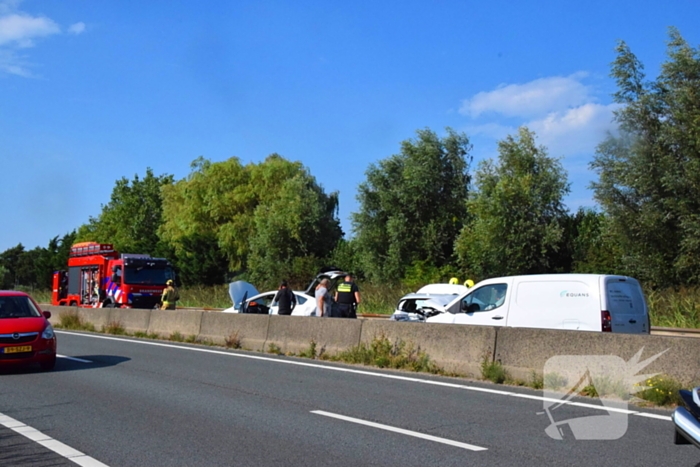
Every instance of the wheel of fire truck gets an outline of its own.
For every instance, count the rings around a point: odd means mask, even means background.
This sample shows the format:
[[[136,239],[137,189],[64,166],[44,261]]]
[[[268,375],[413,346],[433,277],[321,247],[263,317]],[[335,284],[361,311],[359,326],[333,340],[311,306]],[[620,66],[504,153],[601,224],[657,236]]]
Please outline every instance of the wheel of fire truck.
[[[110,297],[103,302],[102,308],[116,308],[117,305],[116,304]]]

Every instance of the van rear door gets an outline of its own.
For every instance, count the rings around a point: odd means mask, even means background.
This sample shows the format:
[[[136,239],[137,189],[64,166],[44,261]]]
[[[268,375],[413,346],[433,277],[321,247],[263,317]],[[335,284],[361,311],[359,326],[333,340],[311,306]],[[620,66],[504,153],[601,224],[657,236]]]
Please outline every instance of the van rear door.
[[[606,301],[605,305],[611,316],[612,332],[623,333],[649,333],[648,322],[648,313],[646,304],[640,284],[633,278],[617,276],[604,276],[603,278]]]

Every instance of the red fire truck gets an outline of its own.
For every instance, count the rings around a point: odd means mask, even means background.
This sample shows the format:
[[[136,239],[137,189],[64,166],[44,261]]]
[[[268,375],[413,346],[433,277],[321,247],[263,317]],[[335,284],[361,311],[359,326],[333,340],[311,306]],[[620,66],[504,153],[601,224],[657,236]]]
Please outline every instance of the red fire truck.
[[[68,270],[55,272],[53,278],[52,304],[87,307],[153,308],[158,304],[167,280],[175,278],[173,270],[168,260],[141,254],[121,254],[115,250],[111,244],[102,244],[91,242],[84,242],[72,245],[68,261]]]

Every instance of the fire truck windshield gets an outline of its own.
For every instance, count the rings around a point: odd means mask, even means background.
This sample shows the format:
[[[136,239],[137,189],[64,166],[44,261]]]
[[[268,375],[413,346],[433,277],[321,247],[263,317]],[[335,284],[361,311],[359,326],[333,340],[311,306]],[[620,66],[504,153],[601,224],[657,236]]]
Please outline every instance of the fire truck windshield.
[[[123,281],[127,284],[136,285],[165,285],[167,280],[174,279],[174,274],[172,268],[168,267],[163,267],[157,268],[138,266],[128,266],[125,268]]]

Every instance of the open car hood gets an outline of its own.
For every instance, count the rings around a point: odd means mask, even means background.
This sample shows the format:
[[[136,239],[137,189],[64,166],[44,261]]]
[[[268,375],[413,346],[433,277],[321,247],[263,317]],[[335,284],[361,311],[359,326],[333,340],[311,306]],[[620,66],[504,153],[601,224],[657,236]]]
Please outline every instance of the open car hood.
[[[243,281],[236,281],[229,284],[229,294],[233,303],[233,309],[240,309],[242,303],[246,298],[255,296],[259,294],[256,288],[251,284],[247,282]]]
[[[440,311],[446,311],[446,306],[455,299],[455,295],[437,295],[433,296],[423,304],[421,308],[429,308],[434,309]]]

